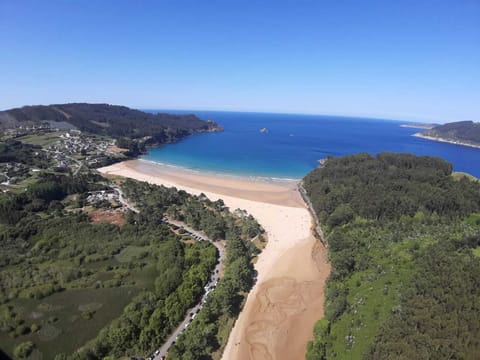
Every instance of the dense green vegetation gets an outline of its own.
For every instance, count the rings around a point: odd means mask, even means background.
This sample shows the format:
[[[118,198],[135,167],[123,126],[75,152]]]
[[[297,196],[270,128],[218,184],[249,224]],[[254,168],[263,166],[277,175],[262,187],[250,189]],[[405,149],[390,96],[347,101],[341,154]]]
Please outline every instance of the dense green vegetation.
[[[2,250],[0,254],[0,319],[1,328],[0,347],[9,354],[21,344],[29,341],[37,345],[31,356],[42,352],[44,358],[53,358],[60,352],[70,353],[83,345],[111,321],[118,317],[136,293],[155,290],[155,281],[163,272],[158,266],[159,259],[171,257],[171,250],[165,244],[180,244],[184,254],[199,252],[213,264],[216,260],[214,247],[203,245],[184,246],[166,226],[155,226],[147,224],[141,227],[127,224],[121,228],[110,224],[92,225],[86,215],[81,212],[71,210],[81,205],[81,193],[105,187],[96,182],[100,177],[93,175],[86,177],[79,176],[75,177],[45,175],[40,181],[19,194],[9,193],[0,195],[0,239]],[[123,261],[122,256],[132,248],[142,249],[127,261]]]
[[[218,285],[214,293],[209,296],[208,301],[190,326],[171,349],[168,356],[172,359],[212,359],[214,354],[225,346],[228,339],[229,332],[234,320],[239,313],[241,304],[253,284],[255,273],[251,261],[254,250],[241,240],[238,233],[232,231],[227,236],[227,243],[228,255],[226,261],[225,276]]]
[[[194,305],[203,292],[203,286],[206,282],[217,260],[216,255],[216,250],[210,243],[197,243],[185,246],[176,239],[159,245],[156,269],[160,276],[155,279],[155,288],[151,291],[142,292],[125,308],[121,316],[104,329],[100,333],[89,348],[79,356],[74,356],[73,358],[103,359],[106,355],[116,359],[123,355],[147,354],[152,352],[162,344],[162,342],[185,316],[188,308]]]
[[[7,181],[12,184],[17,183],[22,180],[32,176],[31,169],[36,169],[35,172],[39,169],[46,169],[51,165],[51,161],[45,152],[42,151],[42,147],[38,145],[27,144],[11,139],[3,141],[0,138],[0,184]]]
[[[259,252],[250,240],[258,236],[262,237],[263,230],[254,218],[242,212],[236,212],[237,216],[230,213],[221,200],[212,202],[202,195],[198,197],[190,197],[183,191],[174,194],[166,188],[149,185],[145,183],[140,186],[130,186],[130,181],[126,181],[124,188],[128,196],[143,208],[148,216],[158,219],[165,211],[172,217],[177,220],[183,221],[195,229],[201,229],[212,239],[226,239],[227,256],[225,261],[224,276],[219,283],[215,291],[210,295],[202,310],[186,331],[169,351],[168,359],[211,359],[213,354],[220,351],[227,342],[230,329],[240,310],[242,302],[253,284],[255,277],[255,273],[251,260]],[[170,206],[160,207],[159,204],[167,204],[170,201]],[[144,221],[141,216],[138,221]]]
[[[326,315],[315,327],[315,340],[308,345],[307,359],[353,358],[358,359],[474,359],[480,351],[480,286],[480,259],[474,254],[480,243],[480,184],[465,177],[456,180],[451,175],[451,165],[439,159],[401,154],[384,153],[373,157],[367,154],[328,159],[324,166],[311,172],[304,180],[304,185],[322,224],[329,246],[329,254],[333,267],[327,287]]]
[[[48,160],[41,150],[41,146],[37,146],[33,145],[25,144],[21,142],[13,140],[7,141],[0,141],[0,163],[4,163],[13,162],[20,163],[41,168],[46,168],[49,164]]]
[[[467,144],[480,145],[480,123],[476,123],[472,121],[458,121],[460,122],[455,122],[437,126],[422,133],[423,135],[440,138],[452,141],[467,143]]]
[[[12,128],[18,125],[29,126],[49,123],[50,127],[73,128],[89,133],[108,136],[118,139],[121,145],[133,150],[139,144],[136,140],[145,138],[147,144],[157,143],[162,144],[178,140],[192,133],[217,129],[216,123],[206,122],[193,115],[153,114],[131,109],[126,107],[102,104],[72,103],[43,106],[27,106],[0,112],[0,127]]]
[[[106,223],[92,224],[86,213],[85,200],[87,192],[108,188],[105,179],[93,174],[73,176],[42,173],[37,181],[24,191],[0,194],[0,333],[0,349],[15,358],[98,359],[145,355],[154,351],[184,317],[188,308],[195,304],[202,295],[203,287],[217,262],[217,249],[208,242],[185,241],[161,221],[167,211],[217,240],[226,237],[229,246],[225,279],[219,283],[218,317],[210,319],[211,327],[222,328],[218,320],[222,314],[232,317],[237,313],[243,292],[252,284],[254,274],[250,260],[257,250],[249,240],[263,231],[252,217],[231,214],[221,201],[213,202],[204,197],[194,197],[184,192],[129,180],[122,185],[124,193],[132,199],[140,209],[140,213],[126,212],[123,227]],[[107,211],[111,206],[108,201],[101,201],[101,207]]]

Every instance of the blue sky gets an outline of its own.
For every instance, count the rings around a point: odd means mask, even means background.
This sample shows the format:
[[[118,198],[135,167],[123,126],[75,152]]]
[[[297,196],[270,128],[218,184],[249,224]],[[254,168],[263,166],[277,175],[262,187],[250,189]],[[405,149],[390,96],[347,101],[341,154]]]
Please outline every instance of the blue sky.
[[[0,0],[0,109],[32,104],[44,104],[80,101],[122,104],[139,108],[200,109],[287,112],[353,115],[442,122],[470,119],[480,121],[480,0],[322,1],[227,1],[205,0],[189,1],[175,0],[144,1],[102,0],[98,1],[50,0],[41,1]]]

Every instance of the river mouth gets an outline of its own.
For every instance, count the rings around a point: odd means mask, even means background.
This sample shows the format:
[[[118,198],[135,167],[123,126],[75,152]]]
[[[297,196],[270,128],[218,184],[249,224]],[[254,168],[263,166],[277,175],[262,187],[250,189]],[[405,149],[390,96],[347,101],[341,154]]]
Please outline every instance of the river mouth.
[[[244,307],[232,330],[222,358],[226,360],[263,359],[304,359],[307,344],[313,337],[313,329],[315,322],[323,317],[324,289],[330,270],[326,250],[317,238],[313,236],[312,227],[314,223],[307,207],[300,195],[296,183],[287,185],[263,183],[259,192],[259,182],[242,179],[232,183],[218,177],[213,177],[206,174],[193,178],[175,170],[167,172],[153,164],[148,166],[138,166],[138,161],[119,163],[99,170],[105,173],[133,178],[138,180],[176,188],[197,195],[203,193],[213,201],[221,198],[230,210],[243,209],[255,217],[265,230],[269,241],[254,265],[258,274],[256,284],[249,294]]]

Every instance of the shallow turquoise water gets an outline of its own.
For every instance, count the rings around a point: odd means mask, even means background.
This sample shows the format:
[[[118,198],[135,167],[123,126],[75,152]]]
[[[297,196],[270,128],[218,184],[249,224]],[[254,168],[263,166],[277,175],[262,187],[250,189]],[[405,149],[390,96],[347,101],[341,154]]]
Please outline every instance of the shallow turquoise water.
[[[184,167],[189,169],[240,175],[285,178],[301,178],[318,165],[318,160],[331,156],[338,156],[363,152],[374,154],[385,151],[413,153],[419,155],[439,156],[453,163],[455,171],[464,171],[480,178],[480,149],[425,140],[410,136],[421,130],[399,127],[404,121],[385,120],[345,117],[281,114],[228,112],[159,110],[163,112],[194,113],[203,119],[211,119],[224,126],[225,132],[219,133],[195,134],[177,143],[151,149],[143,158],[152,161]],[[268,133],[260,133],[261,128],[268,128]]]

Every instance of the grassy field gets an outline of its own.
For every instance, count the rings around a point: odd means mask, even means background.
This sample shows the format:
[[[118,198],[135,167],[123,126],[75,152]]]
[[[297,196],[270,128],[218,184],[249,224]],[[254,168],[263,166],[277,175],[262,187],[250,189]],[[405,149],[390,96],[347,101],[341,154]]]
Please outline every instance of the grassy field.
[[[51,132],[25,135],[16,139],[22,142],[34,145],[48,146],[52,144],[58,140],[60,136],[66,133],[65,131],[60,131],[56,132]]]
[[[36,332],[14,338],[4,333],[0,333],[0,342],[4,350],[11,355],[14,348],[19,344],[26,341],[32,341],[36,344],[38,349],[43,355],[43,359],[53,359],[57,353],[71,353],[91,339],[108,323],[119,316],[124,308],[136,294],[138,290],[133,287],[121,287],[119,288],[108,288],[69,290],[54,294],[39,301],[31,299],[19,299],[16,303],[16,307],[27,320],[39,325],[40,330]],[[32,358],[39,358],[39,353],[34,353]]]
[[[115,256],[116,260],[120,262],[121,263],[127,263],[132,261],[135,260],[141,259],[146,257],[150,251],[150,247],[148,246],[136,246],[130,245],[123,249],[120,253]]]
[[[81,268],[91,274],[70,282],[65,290],[40,299],[30,298],[26,289],[21,291],[18,297],[0,306],[0,320],[15,318],[19,323],[14,331],[0,331],[0,348],[10,356],[17,345],[27,341],[36,343],[36,349],[28,359],[53,359],[57,353],[70,354],[97,336],[98,332],[113,320],[119,317],[126,305],[130,303],[132,298],[144,290],[153,290],[155,279],[158,275],[155,256],[151,255],[151,245],[141,246],[128,245],[117,254],[104,260],[97,260],[94,254],[86,256]],[[72,266],[72,259],[53,259],[37,264],[37,272],[66,270]],[[20,324],[29,329],[22,335],[17,333]],[[137,261],[142,261],[143,266],[130,266]],[[30,329],[39,328],[35,331]]]

